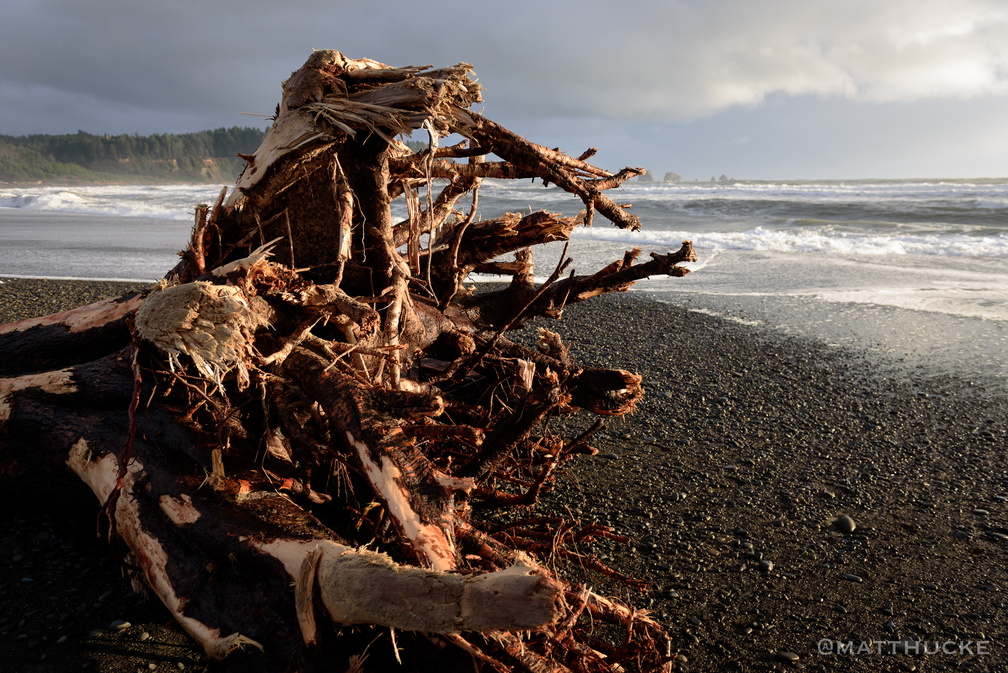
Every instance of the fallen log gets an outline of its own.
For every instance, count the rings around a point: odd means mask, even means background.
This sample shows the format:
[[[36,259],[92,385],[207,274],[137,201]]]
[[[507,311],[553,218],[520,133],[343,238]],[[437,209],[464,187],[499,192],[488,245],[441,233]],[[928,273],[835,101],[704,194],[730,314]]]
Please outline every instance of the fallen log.
[[[694,256],[691,245],[636,265],[637,249],[596,273],[563,277],[569,259],[537,288],[532,271],[532,246],[568,239],[575,226],[590,225],[596,212],[621,227],[639,229],[639,221],[602,193],[642,170],[604,171],[578,159],[527,141],[468,109],[481,98],[470,66],[397,68],[320,50],[286,81],[273,125],[231,192],[222,192],[215,206],[198,205],[192,235],[178,265],[148,292],[0,328],[0,461],[5,471],[70,468],[99,498],[110,542],[138,581],[149,587],[208,654],[234,670],[312,670],[362,656],[374,633],[440,654],[409,663],[416,670],[436,669],[458,654],[500,671],[665,671],[673,665],[666,635],[646,614],[596,594],[541,566],[542,540],[554,540],[552,552],[608,573],[603,564],[562,546],[570,529],[583,541],[613,533],[598,525],[542,518],[525,531],[486,524],[485,510],[531,506],[566,458],[585,449],[591,432],[571,440],[555,434],[549,420],[579,411],[603,416],[628,414],[643,393],[639,375],[577,366],[556,334],[543,330],[536,349],[515,344],[505,333],[537,317],[558,318],[567,304],[627,288],[650,275],[682,276]],[[542,178],[581,199],[586,211],[576,219],[544,212],[477,219],[478,188],[486,178]],[[512,275],[505,289],[477,294],[464,281],[479,269]],[[430,149],[414,154],[399,138],[422,128],[431,136]],[[394,223],[390,204],[402,197],[409,218]],[[442,190],[423,206],[416,190],[434,191],[436,180]],[[604,643],[603,622],[619,626],[619,635]],[[441,149],[437,141],[456,133],[464,142]],[[455,208],[467,194],[472,204],[466,213]]]

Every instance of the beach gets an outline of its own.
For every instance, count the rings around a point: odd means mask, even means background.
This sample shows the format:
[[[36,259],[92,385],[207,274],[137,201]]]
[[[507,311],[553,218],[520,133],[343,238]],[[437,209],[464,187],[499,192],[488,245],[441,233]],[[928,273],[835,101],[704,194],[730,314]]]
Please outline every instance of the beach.
[[[599,591],[615,594],[652,613],[670,632],[681,669],[695,671],[838,671],[913,670],[999,671],[1008,666],[1008,477],[1004,465],[1008,431],[1008,399],[973,373],[961,376],[925,367],[887,366],[883,354],[814,340],[629,294],[606,296],[566,309],[562,320],[535,324],[515,336],[528,342],[539,325],[559,332],[581,364],[623,368],[642,374],[646,393],[633,416],[610,420],[593,442],[597,454],[572,458],[541,503],[541,512],[606,523],[632,540],[627,545],[607,541],[586,549],[617,569],[652,585],[642,594],[596,575],[583,578]],[[157,602],[132,593],[106,544],[95,536],[98,505],[82,485],[35,483],[26,477],[5,480],[0,548],[0,650],[6,652],[5,671],[71,671],[202,670],[206,662]],[[4,278],[0,288],[0,322],[76,306],[136,285]],[[577,415],[566,423],[573,433],[590,421]]]

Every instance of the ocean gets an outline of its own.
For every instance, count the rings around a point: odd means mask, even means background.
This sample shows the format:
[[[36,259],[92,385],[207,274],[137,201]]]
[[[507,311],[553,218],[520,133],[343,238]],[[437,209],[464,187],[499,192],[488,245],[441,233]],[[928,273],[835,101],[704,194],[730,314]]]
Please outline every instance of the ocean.
[[[589,273],[618,258],[632,246],[662,252],[677,249],[682,240],[693,240],[699,258],[686,278],[660,278],[639,282],[634,291],[664,302],[784,334],[811,338],[826,344],[870,351],[883,361],[922,376],[954,376],[1008,392],[1008,180],[952,180],[747,181],[664,184],[629,184],[608,194],[619,203],[630,203],[645,227],[641,233],[622,231],[597,216],[594,227],[576,229],[568,252],[578,273]],[[0,188],[0,276],[155,280],[174,265],[189,236],[195,204],[213,202],[222,187],[209,185]],[[481,217],[542,209],[573,215],[581,209],[580,201],[556,188],[539,184],[487,181],[480,193]],[[555,268],[562,243],[536,250],[537,275],[545,277]],[[397,216],[405,217],[405,206],[397,203]]]

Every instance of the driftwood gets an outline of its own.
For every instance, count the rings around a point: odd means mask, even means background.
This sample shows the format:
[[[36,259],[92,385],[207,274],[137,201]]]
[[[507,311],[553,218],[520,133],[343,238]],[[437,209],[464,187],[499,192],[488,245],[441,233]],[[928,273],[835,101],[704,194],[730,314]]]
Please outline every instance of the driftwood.
[[[599,561],[581,555],[573,542],[614,534],[601,525],[548,519],[490,527],[485,511],[531,506],[568,456],[589,449],[590,432],[572,439],[556,435],[548,421],[581,409],[601,416],[628,414],[643,393],[639,375],[578,366],[556,334],[543,329],[537,349],[510,342],[505,333],[537,317],[559,318],[565,305],[628,287],[638,279],[657,274],[684,275],[679,263],[694,260],[691,245],[636,265],[637,250],[592,275],[574,275],[565,257],[543,285],[534,283],[531,245],[567,239],[575,226],[592,225],[596,213],[620,227],[639,229],[639,220],[602,193],[642,170],[607,172],[578,159],[527,141],[469,109],[481,96],[470,66],[398,68],[319,50],[286,82],[272,127],[234,187],[213,205],[197,206],[193,235],[176,268],[148,292],[0,327],[0,458],[6,472],[68,466],[99,498],[111,542],[123,552],[123,564],[149,587],[210,656],[240,670],[365,669],[382,658],[374,651],[403,652],[405,670],[436,668],[461,657],[489,670],[568,671],[668,670],[673,666],[667,637],[646,614],[575,584],[541,565],[544,553],[606,571]],[[578,218],[540,212],[477,218],[478,190],[485,179],[537,178],[568,191],[585,204]],[[464,283],[472,272],[502,273],[513,278],[505,288],[477,294]],[[399,138],[422,128],[430,137],[429,149],[414,153]],[[389,204],[403,198],[410,216],[395,222]],[[437,142],[453,133],[464,140],[447,148]],[[379,636],[392,639],[388,646],[367,648]]]

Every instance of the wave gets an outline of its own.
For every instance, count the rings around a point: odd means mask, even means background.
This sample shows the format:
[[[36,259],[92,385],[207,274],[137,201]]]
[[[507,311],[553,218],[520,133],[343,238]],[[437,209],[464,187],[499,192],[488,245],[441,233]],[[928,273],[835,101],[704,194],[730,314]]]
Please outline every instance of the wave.
[[[735,232],[656,231],[648,232],[631,232],[594,227],[576,229],[572,238],[643,246],[678,248],[682,241],[691,240],[697,249],[710,251],[722,249],[777,252],[804,252],[843,255],[931,255],[957,257],[989,257],[1008,258],[1008,233],[983,236],[960,234],[899,234],[883,235],[866,233],[840,232],[827,229],[769,229],[761,227]]]
[[[825,183],[685,183],[652,185],[626,184],[610,196],[633,203],[633,211],[649,227],[668,229],[706,227],[715,228],[778,224],[799,220],[816,220],[870,227],[926,223],[938,227],[975,227],[995,231],[1008,231],[1008,181],[991,181],[983,183],[893,181],[887,182]],[[559,189],[494,183],[484,190],[487,202],[514,210],[529,206],[573,214],[582,207],[578,200],[564,195]]]
[[[1008,258],[1008,180],[979,181],[873,181],[628,184],[610,194],[615,200],[633,202],[633,210],[646,225],[642,233],[621,231],[598,221],[595,227],[576,229],[574,238],[635,245],[677,248],[682,240],[689,239],[702,251],[723,249],[853,255],[917,255]],[[182,221],[191,219],[196,203],[213,203],[220,190],[220,185],[144,185],[0,188],[0,208]],[[481,209],[486,216],[541,209],[573,215],[583,208],[580,200],[555,187],[488,180],[482,192]],[[406,210],[399,200],[394,204],[396,217],[405,217]]]
[[[221,186],[204,185],[123,186],[111,186],[11,188],[0,191],[0,207],[26,210],[158,219],[181,220],[191,219],[196,205],[200,203],[213,203],[220,191]]]

